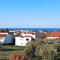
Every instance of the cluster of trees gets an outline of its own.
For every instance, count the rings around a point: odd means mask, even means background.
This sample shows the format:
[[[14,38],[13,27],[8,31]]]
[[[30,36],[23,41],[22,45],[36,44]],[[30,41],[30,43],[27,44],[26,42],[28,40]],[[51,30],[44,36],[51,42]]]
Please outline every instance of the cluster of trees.
[[[54,58],[57,54],[57,48],[55,44],[45,44],[47,43],[43,40],[37,40],[27,43],[27,45],[24,50],[23,53],[23,55],[14,55],[16,56],[12,55],[15,57],[15,60],[19,60],[20,57],[20,60],[34,60],[31,58],[39,57],[36,59],[35,60],[54,60]],[[12,57],[12,60],[13,60],[12,56],[11,58],[8,59],[11,60]]]
[[[42,40],[39,40],[35,41],[33,43],[33,41],[27,44],[27,45],[24,51],[30,58],[32,60],[32,58],[36,57],[37,56],[41,58],[38,60],[42,59],[43,60],[54,60],[54,55],[55,57],[57,53],[55,52],[57,51],[55,45],[54,44],[50,44],[48,45]]]

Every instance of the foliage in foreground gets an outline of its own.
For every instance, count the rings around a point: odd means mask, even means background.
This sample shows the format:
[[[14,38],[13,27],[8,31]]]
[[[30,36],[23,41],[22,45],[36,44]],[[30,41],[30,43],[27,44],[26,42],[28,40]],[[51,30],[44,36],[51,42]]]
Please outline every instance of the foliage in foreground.
[[[22,58],[20,60],[25,60],[25,59],[28,60],[54,60],[54,57],[57,56],[57,49],[59,45],[60,47],[60,44],[46,44],[48,43],[43,40],[36,40],[38,41],[33,41],[28,43],[24,50],[23,55],[19,54],[21,55],[16,55],[15,59],[16,60],[16,59],[19,60],[18,58]],[[50,39],[50,41],[51,41],[51,40]],[[13,54],[13,56],[14,56],[14,55]],[[24,59],[23,59],[23,58],[24,58]]]
[[[32,60],[32,58],[37,56],[40,57],[42,57],[40,58],[38,59],[40,60],[42,58],[42,59],[43,60],[54,60],[54,58],[57,54],[57,50],[58,46],[57,44],[46,44],[48,43],[43,40],[39,40],[37,41],[36,41],[28,43],[24,51],[27,55],[28,53],[28,55]],[[37,59],[36,57],[35,60]],[[59,44],[59,46],[60,46],[60,45]],[[34,59],[33,58],[33,60],[34,60]]]

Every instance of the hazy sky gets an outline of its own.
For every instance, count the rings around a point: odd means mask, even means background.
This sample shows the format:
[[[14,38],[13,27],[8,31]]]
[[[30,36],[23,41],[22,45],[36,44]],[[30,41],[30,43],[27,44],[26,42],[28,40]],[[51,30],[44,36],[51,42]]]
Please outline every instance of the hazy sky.
[[[25,27],[23,28],[28,27],[38,27],[45,28],[46,27],[51,28],[55,27],[53,28],[57,27],[56,28],[60,27],[60,0],[0,0],[0,28],[7,27],[7,28],[12,27],[10,28],[15,27],[20,27],[18,28],[23,27],[21,28]]]

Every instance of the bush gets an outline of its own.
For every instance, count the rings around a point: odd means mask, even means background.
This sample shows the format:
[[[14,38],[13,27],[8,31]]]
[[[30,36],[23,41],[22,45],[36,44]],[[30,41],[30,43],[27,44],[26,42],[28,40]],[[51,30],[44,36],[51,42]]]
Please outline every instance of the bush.
[[[25,54],[26,54],[31,58],[37,56],[41,56],[39,55],[40,47],[46,43],[44,41],[36,40],[38,41],[33,41],[27,44],[26,48],[24,50]]]
[[[42,57],[35,56],[37,57],[33,58],[31,59],[33,60],[42,60]]]
[[[35,53],[34,55],[36,49],[34,45],[33,46],[33,42],[32,42],[28,44],[27,43],[26,49],[25,47],[24,53],[30,57],[30,58],[35,57]]]

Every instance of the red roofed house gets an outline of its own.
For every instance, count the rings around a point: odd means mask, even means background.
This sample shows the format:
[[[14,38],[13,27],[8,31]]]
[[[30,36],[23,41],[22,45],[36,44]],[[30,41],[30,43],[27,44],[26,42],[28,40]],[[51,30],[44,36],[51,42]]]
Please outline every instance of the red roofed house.
[[[49,39],[59,39],[60,37],[60,32],[50,32],[48,33],[46,38]]]

